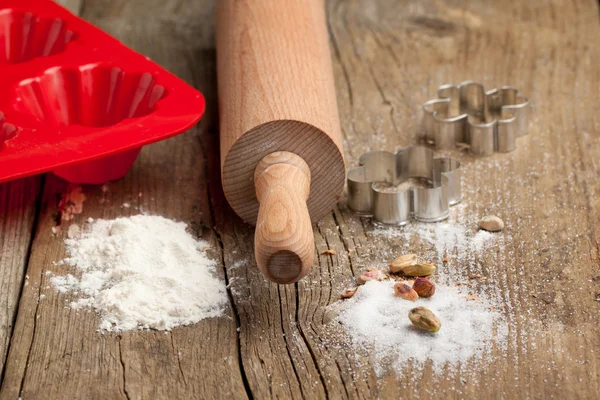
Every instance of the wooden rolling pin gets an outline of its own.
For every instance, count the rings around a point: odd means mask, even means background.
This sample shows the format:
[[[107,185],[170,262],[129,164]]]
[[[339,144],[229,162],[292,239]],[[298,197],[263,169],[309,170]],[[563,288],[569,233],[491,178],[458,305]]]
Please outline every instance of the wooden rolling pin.
[[[257,265],[266,277],[277,283],[293,283],[307,274],[313,265],[315,248],[312,224],[330,211],[339,199],[345,180],[345,168],[323,0],[218,0],[217,5],[217,23],[216,27],[222,181],[226,198],[236,213],[246,221],[256,225],[255,250]]]

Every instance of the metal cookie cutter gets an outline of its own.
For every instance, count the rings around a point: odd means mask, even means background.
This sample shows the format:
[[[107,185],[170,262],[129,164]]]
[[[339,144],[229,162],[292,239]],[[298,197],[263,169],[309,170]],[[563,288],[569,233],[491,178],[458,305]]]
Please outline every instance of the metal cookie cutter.
[[[437,149],[449,149],[456,148],[457,143],[465,143],[470,146],[470,152],[475,155],[482,156],[492,155],[495,151],[500,152],[512,152],[516,147],[516,138],[527,134],[529,102],[527,98],[520,95],[517,89],[510,87],[503,87],[486,92],[481,84],[470,81],[466,81],[457,86],[451,85],[445,85],[438,88],[438,98],[424,103],[424,128],[426,141],[434,143]]]
[[[403,148],[395,154],[387,151],[374,151],[363,154],[359,159],[359,167],[349,170],[347,177],[348,187],[348,203],[350,208],[360,215],[371,216],[377,221],[385,224],[401,226],[407,224],[413,217],[419,221],[434,222],[446,219],[449,215],[449,207],[461,201],[461,179],[460,162],[452,158],[434,158],[434,151],[429,148],[421,146]],[[427,187],[415,187],[407,181],[412,178],[420,178],[428,183]],[[396,186],[406,182],[406,188],[381,188],[380,182]]]

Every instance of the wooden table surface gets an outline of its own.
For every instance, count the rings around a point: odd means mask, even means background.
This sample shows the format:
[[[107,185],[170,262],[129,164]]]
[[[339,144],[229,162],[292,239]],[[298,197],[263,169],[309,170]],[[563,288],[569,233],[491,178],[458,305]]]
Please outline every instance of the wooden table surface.
[[[84,211],[74,219],[125,217],[143,211],[187,222],[193,231],[214,245],[211,255],[220,262],[219,274],[228,286],[230,305],[225,316],[166,332],[142,331],[103,335],[97,331],[98,317],[65,307],[71,296],[57,293],[49,284],[45,271],[67,274],[67,268],[50,264],[65,257],[64,232],[52,234],[59,195],[66,190],[66,183],[50,174],[0,184],[0,370],[2,399],[74,398],[200,398],[438,398],[594,399],[600,397],[600,183],[600,117],[596,105],[600,96],[600,23],[598,3],[594,0],[468,1],[418,0],[330,0],[326,4],[346,157],[350,166],[364,150],[396,148],[417,142],[423,102],[433,96],[438,85],[472,79],[491,87],[510,83],[529,95],[533,104],[529,134],[519,140],[517,151],[480,160],[461,155],[465,168],[463,180],[469,186],[462,205],[468,214],[498,213],[507,223],[502,251],[486,253],[479,260],[491,286],[500,291],[511,337],[507,352],[495,352],[490,362],[437,375],[427,368],[420,376],[413,370],[376,376],[370,358],[356,354],[346,345],[333,346],[322,323],[327,319],[326,306],[338,300],[337,294],[368,262],[385,263],[394,250],[402,248],[401,238],[375,236],[373,223],[349,213],[343,202],[315,227],[316,250],[335,249],[336,256],[320,256],[310,275],[296,285],[280,286],[267,282],[257,270],[253,258],[253,228],[241,222],[226,205],[219,182],[217,95],[212,1],[193,0],[67,0],[73,11],[145,54],[202,91],[208,102],[207,112],[198,126],[178,137],[145,147],[126,178],[109,184],[106,193],[98,186],[84,186]]]

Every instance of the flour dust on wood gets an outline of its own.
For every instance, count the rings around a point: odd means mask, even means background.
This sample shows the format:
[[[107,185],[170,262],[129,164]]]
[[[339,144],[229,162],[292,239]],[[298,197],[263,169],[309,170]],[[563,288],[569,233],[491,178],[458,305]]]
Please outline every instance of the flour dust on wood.
[[[62,276],[53,276],[50,280],[60,293],[76,293],[80,298],[70,303],[72,309],[92,308],[101,316],[99,331],[120,331],[136,329],[170,330],[176,326],[193,324],[203,319],[222,315],[227,302],[225,285],[216,277],[215,262],[207,257],[204,251],[208,244],[193,237],[187,232],[185,223],[177,222],[158,216],[137,215],[113,220],[89,220],[86,229],[73,231],[65,241],[69,257],[59,263],[75,267],[75,273]]]

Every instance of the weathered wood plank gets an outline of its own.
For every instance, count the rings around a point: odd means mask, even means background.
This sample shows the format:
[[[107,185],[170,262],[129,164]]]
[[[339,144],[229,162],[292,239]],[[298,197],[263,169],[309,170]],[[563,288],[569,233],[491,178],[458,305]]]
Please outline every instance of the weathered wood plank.
[[[17,309],[25,272],[35,219],[37,202],[42,180],[38,177],[14,181],[0,185],[0,321],[0,377],[4,372],[4,366]]]
[[[557,397],[593,398],[598,389],[598,359],[593,351],[600,343],[594,277],[599,274],[597,237],[598,205],[596,194],[598,123],[592,108],[599,89],[597,41],[590,44],[590,33],[600,33],[596,2],[471,2],[463,5],[432,1],[374,2],[357,0],[328,2],[329,20],[347,159],[352,164],[362,152],[374,149],[390,149],[415,143],[420,123],[422,103],[434,95],[438,85],[475,78],[490,87],[512,84],[531,96],[536,110],[529,137],[521,138],[517,152],[485,159],[463,156],[465,186],[464,213],[477,216],[490,211],[500,214],[509,224],[502,254],[485,254],[479,262],[490,276],[490,284],[504,299],[511,333],[508,354],[494,353],[494,361],[481,371],[465,365],[462,371],[439,377],[426,368],[421,379],[407,366],[405,375],[388,374],[377,379],[368,358],[356,358],[349,346],[333,346],[323,325],[324,307],[336,300],[336,293],[348,283],[350,275],[371,263],[382,264],[402,249],[425,253],[427,246],[374,235],[374,225],[350,214],[343,204],[330,216],[319,223],[315,241],[318,249],[335,248],[337,256],[322,256],[310,275],[294,287],[277,288],[257,275],[250,253],[252,232],[225,209],[217,218],[242,329],[242,360],[252,392],[259,397],[370,398],[489,397],[546,398]],[[550,304],[530,297],[531,293],[549,293]],[[464,274],[466,269],[452,265],[449,273]],[[221,204],[223,199],[217,196],[212,203]]]
[[[465,193],[461,215],[498,214],[508,223],[501,252],[485,252],[475,265],[488,275],[488,289],[499,293],[509,325],[510,340],[506,354],[495,352],[491,363],[474,366],[469,363],[441,377],[426,368],[421,376],[407,364],[405,373],[376,376],[370,357],[359,356],[346,343],[336,343],[326,322],[331,318],[326,309],[359,270],[372,263],[383,264],[400,251],[431,252],[426,244],[379,235],[371,222],[350,214],[343,204],[316,225],[315,240],[317,251],[334,248],[336,256],[321,255],[309,276],[294,286],[278,286],[264,280],[253,262],[252,228],[231,213],[220,190],[212,25],[207,22],[212,2],[106,1],[84,3],[85,16],[200,87],[208,98],[209,110],[199,129],[144,150],[131,173],[102,196],[98,188],[89,188],[84,216],[111,218],[128,212],[119,207],[142,191],[139,203],[145,210],[191,222],[199,233],[203,224],[215,228],[202,234],[219,249],[233,302],[229,320],[204,321],[168,335],[151,332],[130,332],[119,337],[95,334],[95,317],[63,309],[65,298],[46,288],[44,269],[64,255],[60,238],[51,238],[49,216],[62,187],[59,181],[49,177],[28,269],[29,279],[23,292],[1,397],[48,395],[64,397],[175,397],[218,398],[247,396],[246,389],[256,398],[595,398],[600,390],[598,294],[600,290],[599,228],[600,118],[593,108],[600,93],[598,4],[594,1],[482,2],[331,0],[327,4],[339,104],[348,164],[354,163],[363,151],[393,148],[414,143],[420,126],[421,104],[434,95],[437,85],[475,79],[491,87],[508,83],[522,89],[535,103],[529,136],[520,139],[517,151],[482,159],[463,156]],[[471,268],[450,262],[446,275],[462,276]],[[37,305],[40,292],[48,296]]]
[[[461,384],[462,375],[434,378],[435,384],[424,385],[406,378],[412,376],[408,366],[406,376],[384,376],[371,391],[386,399],[400,393],[416,397],[465,396],[471,398],[499,395],[523,398],[544,398],[567,395],[591,399],[597,392],[597,357],[589,350],[598,345],[598,316],[594,312],[592,277],[598,273],[596,237],[597,210],[587,204],[594,203],[592,178],[597,171],[589,145],[598,141],[599,132],[592,119],[593,111],[573,113],[580,107],[599,95],[598,72],[592,69],[598,58],[597,43],[589,44],[589,32],[600,32],[596,2],[497,3],[471,2],[463,6],[438,2],[410,2],[389,4],[341,1],[330,4],[330,23],[340,62],[352,90],[352,100],[343,94],[338,95],[351,149],[350,160],[366,150],[402,146],[414,143],[420,117],[420,105],[434,94],[436,85],[470,79],[482,81],[489,87],[505,84],[515,85],[533,98],[536,113],[529,137],[521,139],[517,152],[488,159],[464,158],[467,195],[464,201],[468,214],[499,213],[511,226],[504,253],[497,257],[486,255],[482,261],[510,307],[508,314],[513,341],[507,358],[498,353],[492,371],[484,371],[476,383]],[[372,225],[366,224],[367,242],[362,242],[364,232],[356,225],[355,218],[342,209],[340,219],[344,240],[350,247],[360,240],[354,265],[369,262],[384,263],[390,254],[385,249],[399,248],[397,241],[374,236]],[[530,292],[557,294],[552,304],[530,298]],[[562,208],[572,211],[567,218]],[[344,220],[356,226],[346,227]]]
[[[49,284],[45,271],[61,274],[68,273],[67,268],[51,264],[64,257],[64,233],[53,236],[51,230],[53,223],[51,216],[56,208],[56,196],[66,189],[66,184],[53,176],[48,176],[27,272],[30,278],[23,291],[1,394],[1,398],[213,398],[217,395],[244,399],[246,393],[238,361],[236,318],[230,310],[225,317],[202,321],[194,326],[178,328],[169,333],[147,331],[109,335],[96,332],[98,321],[94,313],[76,312],[66,307],[71,298],[58,294]],[[203,227],[212,225],[207,191],[206,166],[207,149],[203,144],[208,136],[214,135],[216,122],[215,79],[215,62],[211,23],[207,27],[200,21],[210,21],[211,8],[193,1],[183,2],[92,2],[82,4],[83,17],[118,37],[133,48],[146,54],[179,76],[207,92],[208,102],[207,116],[198,127],[178,137],[144,148],[134,167],[123,180],[109,184],[107,193],[99,187],[87,186],[83,189],[88,198],[84,205],[84,212],[73,221],[80,224],[85,218],[111,218],[142,212],[161,215],[189,223],[193,231],[214,245],[213,258],[222,259],[215,234]],[[121,207],[126,202],[131,203],[131,208]]]

